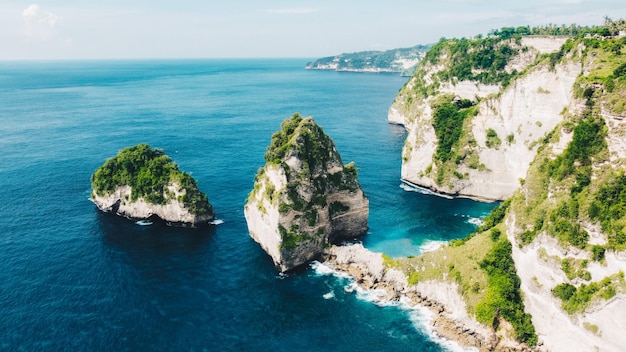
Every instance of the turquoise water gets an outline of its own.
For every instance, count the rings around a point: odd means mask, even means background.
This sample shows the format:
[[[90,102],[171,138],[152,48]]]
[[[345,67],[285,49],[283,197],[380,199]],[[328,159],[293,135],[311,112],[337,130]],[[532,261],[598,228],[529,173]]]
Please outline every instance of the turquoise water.
[[[346,280],[308,269],[288,276],[280,276],[268,256],[249,238],[243,214],[243,205],[272,134],[283,119],[296,112],[313,117],[335,141],[345,163],[353,160],[360,169],[359,179],[370,200],[370,230],[362,240],[367,247],[394,256],[416,255],[426,243],[462,237],[473,230],[470,220],[484,216],[493,206],[465,200],[451,200],[409,192],[400,188],[400,159],[405,133],[402,127],[386,124],[386,111],[406,78],[385,74],[362,74],[310,71],[301,69],[308,60],[188,60],[164,61],[4,62],[0,64],[0,201],[3,205],[0,220],[0,350],[69,350],[134,351],[138,350],[279,351],[439,351],[446,348],[431,339],[420,327],[418,314],[395,306],[381,307],[343,290]],[[212,203],[223,224],[207,229],[193,230],[156,226],[139,226],[118,217],[100,213],[88,199],[91,172],[121,148],[144,142],[163,149],[187,172],[191,172]]]

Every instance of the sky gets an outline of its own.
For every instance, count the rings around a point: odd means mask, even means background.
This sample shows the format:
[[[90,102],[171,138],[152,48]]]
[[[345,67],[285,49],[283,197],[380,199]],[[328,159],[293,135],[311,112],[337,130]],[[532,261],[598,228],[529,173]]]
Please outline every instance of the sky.
[[[530,0],[520,1],[498,0],[387,0],[381,1],[357,0],[220,0],[89,0],[0,0],[0,60],[116,59],[169,58],[258,58],[291,57],[314,58],[365,50],[383,50],[437,42],[442,37],[470,37],[506,26],[562,24],[600,25],[606,16],[614,19],[626,17],[626,0]]]

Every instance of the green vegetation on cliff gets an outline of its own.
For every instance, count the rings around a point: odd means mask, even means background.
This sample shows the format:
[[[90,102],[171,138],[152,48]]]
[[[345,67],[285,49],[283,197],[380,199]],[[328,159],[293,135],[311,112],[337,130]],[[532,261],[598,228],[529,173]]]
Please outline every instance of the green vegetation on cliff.
[[[505,68],[510,59],[518,53],[519,43],[513,42],[507,37],[492,37],[468,39],[464,38],[458,39],[442,39],[430,49],[426,55],[425,60],[431,64],[440,64],[443,56],[446,69],[437,72],[437,77],[442,81],[451,81],[455,79],[459,81],[468,80],[488,84],[500,84],[506,86],[517,71],[506,72]]]
[[[515,331],[515,335],[518,340],[533,346],[538,342],[536,333],[529,314],[524,312],[524,306],[522,294],[520,289],[521,281],[517,274],[512,255],[511,243],[504,238],[496,241],[492,248],[479,264],[480,268],[486,272],[488,277],[488,285],[485,292],[485,297],[474,308],[477,320],[488,325],[496,325],[499,315],[511,324]]]
[[[474,150],[476,142],[470,132],[472,105],[462,107],[457,104],[459,98],[438,91],[442,84],[466,80],[505,87],[523,74],[507,68],[511,58],[528,50],[521,45],[520,36],[554,31],[572,36],[559,52],[549,55],[538,55],[535,64],[551,67],[563,60],[578,61],[589,74],[580,75],[574,86],[575,98],[580,99],[583,108],[571,112],[566,109],[562,112],[564,121],[554,130],[538,140],[538,153],[524,180],[519,180],[524,189],[497,207],[472,234],[438,250],[417,257],[386,261],[387,265],[403,269],[411,284],[431,280],[455,282],[468,307],[468,313],[479,321],[498,329],[498,317],[508,321],[514,328],[516,338],[534,346],[538,341],[530,315],[525,313],[521,285],[512,256],[513,246],[529,244],[540,232],[555,237],[562,246],[573,246],[589,252],[589,260],[543,256],[544,261],[554,260],[572,282],[554,288],[553,293],[563,300],[563,309],[569,313],[582,311],[596,299],[607,299],[624,290],[623,275],[610,276],[597,282],[590,282],[592,277],[587,267],[589,261],[603,261],[607,251],[626,248],[626,178],[624,171],[615,171],[610,161],[607,141],[608,131],[605,115],[623,116],[626,108],[626,60],[626,39],[609,36],[617,33],[616,28],[557,27],[551,26],[534,32],[530,27],[506,28],[492,33],[486,38],[440,40],[426,56],[411,82],[403,88],[398,106],[411,121],[422,112],[409,110],[428,102],[432,110],[432,123],[438,142],[432,163],[421,174],[433,177],[440,186],[454,178],[463,178],[459,164],[479,166]],[[486,146],[495,149],[515,142],[515,135],[499,136],[494,129],[486,129]],[[590,244],[587,228],[596,222],[607,236],[606,245]],[[625,128],[612,124],[613,133],[626,133]],[[518,242],[511,244],[505,235],[515,235]],[[561,137],[569,140],[567,144],[560,142]]]
[[[433,157],[434,166],[436,166],[436,181],[438,185],[443,184],[444,180],[448,180],[452,178],[463,179],[466,175],[458,172],[457,170],[459,163],[466,163],[469,168],[476,169],[483,167],[478,163],[478,156],[475,150],[476,142],[470,133],[467,132],[471,118],[478,113],[478,109],[474,102],[467,99],[456,99],[451,95],[442,95],[433,100],[431,106],[433,110],[433,127],[438,141],[437,148]],[[433,170],[432,166],[424,172],[429,175]]]
[[[437,148],[434,159],[444,162],[459,154],[453,151],[453,147],[458,147],[458,143],[463,131],[463,121],[469,116],[473,116],[478,110],[472,109],[473,103],[466,99],[455,101],[453,103],[451,96],[444,96],[442,100],[433,104],[433,125],[438,141]]]
[[[291,179],[296,180],[303,176],[312,177],[312,182],[319,191],[329,187],[333,190],[355,191],[359,188],[357,172],[353,162],[342,166],[342,170],[327,174],[327,168],[332,162],[341,165],[341,159],[335,148],[334,142],[311,117],[303,118],[296,112],[291,118],[285,120],[281,125],[281,129],[272,135],[271,142],[265,153],[265,159],[270,165],[282,166],[284,170],[289,170],[289,166],[285,162],[288,157],[296,157],[302,164],[302,175],[295,175],[287,174],[288,181],[295,186],[298,182],[292,183]]]
[[[587,284],[584,283],[577,287],[568,283],[563,283],[556,286],[551,290],[553,295],[562,300],[562,309],[571,314],[582,312],[588,307],[592,301],[597,299],[608,300],[614,297],[619,290],[623,292],[626,285],[623,271],[619,273],[605,278],[600,281]]]
[[[196,214],[211,212],[212,209],[205,194],[199,191],[196,181],[188,174],[179,170],[178,166],[160,149],[152,149],[148,144],[140,144],[119,151],[117,156],[107,159],[105,163],[95,171],[91,177],[92,187],[95,193],[100,196],[104,196],[113,192],[120,187],[127,186],[131,187],[130,202],[142,198],[147,202],[154,204],[166,204],[174,195],[167,189],[168,185],[177,184],[180,190],[186,191],[179,199],[190,212]]]
[[[594,195],[594,198],[588,208],[588,216],[594,221],[600,221],[602,231],[606,233],[608,237],[608,247],[612,249],[624,249],[626,245],[626,177],[623,170],[615,176],[608,179],[606,183],[602,184]],[[601,249],[595,249],[595,253],[600,253]],[[601,253],[596,256],[604,257],[604,252]]]

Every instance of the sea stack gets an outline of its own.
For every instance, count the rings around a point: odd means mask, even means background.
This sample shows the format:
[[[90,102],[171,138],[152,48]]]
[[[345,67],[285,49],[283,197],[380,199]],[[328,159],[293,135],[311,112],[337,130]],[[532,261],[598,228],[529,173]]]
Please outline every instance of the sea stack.
[[[152,149],[147,143],[122,149],[115,157],[110,158],[91,175],[92,189],[91,199],[101,211],[114,212],[119,215],[134,220],[150,220],[159,219],[172,226],[193,227],[207,226],[214,218],[214,213],[206,195],[198,190],[197,183],[188,173],[180,171],[177,165],[160,149]]]
[[[272,258],[281,271],[288,271],[318,257],[326,245],[358,237],[366,233],[369,210],[369,202],[362,190],[357,178],[357,170],[353,163],[344,165],[333,141],[311,117],[302,118],[298,113],[282,122],[280,130],[273,135],[265,155],[266,165],[258,171],[255,179],[254,188],[249,195],[245,208],[245,216],[250,234]]]

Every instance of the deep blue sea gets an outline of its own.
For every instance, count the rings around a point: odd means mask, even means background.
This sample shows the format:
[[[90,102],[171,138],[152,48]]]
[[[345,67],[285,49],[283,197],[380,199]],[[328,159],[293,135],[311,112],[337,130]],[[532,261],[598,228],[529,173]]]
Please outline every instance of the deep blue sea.
[[[394,256],[415,255],[430,244],[466,236],[474,227],[470,221],[485,216],[493,205],[464,200],[451,200],[406,191],[400,187],[401,150],[405,135],[404,128],[386,123],[387,110],[406,78],[391,74],[361,74],[303,70],[306,60],[250,60],[0,62],[0,350],[19,351],[440,351],[448,348],[425,333],[419,313],[396,306],[380,306],[366,300],[366,295],[344,292],[347,280],[311,268],[286,276],[279,275],[270,258],[248,235],[242,208],[273,132],[294,112],[313,117],[335,141],[344,162],[355,161],[363,188],[370,200],[370,230],[363,240],[367,248]],[[120,149],[143,142],[162,149],[185,171],[192,173],[224,224],[200,230],[173,228],[160,225],[139,226],[127,220],[99,212],[89,200],[91,173]]]

